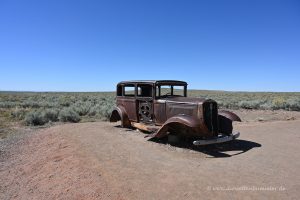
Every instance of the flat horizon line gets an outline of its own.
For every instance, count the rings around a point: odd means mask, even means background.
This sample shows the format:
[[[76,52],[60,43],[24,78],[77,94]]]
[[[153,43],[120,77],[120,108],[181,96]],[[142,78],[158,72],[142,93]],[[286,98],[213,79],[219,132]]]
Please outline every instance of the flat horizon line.
[[[14,93],[12,92],[21,93],[114,93],[117,91],[39,91],[21,90],[0,90],[0,94],[2,92],[8,92]],[[300,91],[252,91],[234,90],[216,90],[198,89],[187,89],[187,91],[204,91],[221,92],[229,92],[235,93],[233,92],[239,93],[237,92],[252,93],[300,93]]]

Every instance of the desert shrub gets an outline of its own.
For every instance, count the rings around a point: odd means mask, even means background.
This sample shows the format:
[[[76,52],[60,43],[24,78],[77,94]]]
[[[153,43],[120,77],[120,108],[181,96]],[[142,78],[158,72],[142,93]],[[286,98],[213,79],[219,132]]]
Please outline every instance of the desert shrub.
[[[101,119],[106,120],[108,120],[114,107],[115,107],[115,102],[114,98],[107,98],[102,104],[99,111],[99,115],[101,116]]]
[[[26,108],[38,108],[42,106],[36,101],[34,100],[27,100],[21,103],[20,104],[21,107]]]
[[[47,110],[43,111],[43,114],[47,122],[54,122],[58,121],[58,119],[59,111],[55,109],[45,109]]]
[[[258,109],[262,103],[260,100],[254,100],[250,101],[242,101],[238,103],[238,107],[246,109]]]
[[[72,104],[72,109],[77,112],[80,116],[84,116],[88,114],[91,107],[92,106],[90,102],[84,102],[78,101],[80,102],[76,102],[73,106]]]
[[[270,101],[266,101],[266,102],[261,104],[259,108],[265,110],[272,110],[273,109],[272,106],[272,102]]]
[[[54,109],[48,109],[44,110],[42,109],[38,109],[40,110],[35,110],[30,112],[26,114],[25,118],[25,122],[27,125],[31,125],[35,126],[39,125],[43,125],[49,122],[54,122],[58,121],[58,111]]]
[[[23,120],[25,118],[26,112],[25,110],[18,108],[17,108],[11,111],[11,117],[18,120]]]
[[[99,109],[99,114],[100,118],[104,120],[108,120],[112,111],[113,108],[108,104],[104,106],[101,106],[100,111]]]
[[[64,107],[68,107],[74,103],[78,100],[75,96],[65,95],[63,95],[59,97],[58,100],[57,100],[60,105],[60,106]]]
[[[0,108],[12,108],[17,106],[18,105],[14,102],[4,101],[2,102],[0,102]]]
[[[272,109],[276,110],[279,109],[284,109],[285,107],[285,99],[281,97],[277,97],[273,99],[272,102]]]
[[[92,106],[89,111],[88,113],[88,117],[89,115],[91,117],[96,115],[99,111],[101,106],[98,104],[93,106]]]
[[[295,98],[289,98],[286,102],[286,109],[289,110],[296,111],[300,111],[300,98],[293,97]]]
[[[41,125],[51,121],[54,122],[59,120],[69,122],[78,122],[83,117],[87,121],[97,119],[104,120],[108,119],[115,104],[115,92],[83,93],[45,92],[41,93],[29,92],[0,92],[0,104],[1,114],[6,113],[5,117],[17,120],[24,120],[29,125]],[[219,108],[234,109],[244,108],[247,109],[264,109],[268,110],[281,109],[297,111],[300,111],[300,93],[296,92],[291,93],[257,92],[231,92],[217,91],[195,90],[188,90],[188,97],[201,97],[213,99],[218,102]]]
[[[71,108],[65,108],[59,112],[59,116],[58,117],[60,121],[65,122],[73,122],[75,123],[80,121],[81,119],[78,113],[76,112]]]
[[[31,125],[35,126],[39,125],[43,125],[48,122],[47,121],[47,120],[44,115],[41,111],[32,111],[28,113],[25,117],[25,122],[27,125]]]
[[[108,99],[103,99],[99,101],[98,102],[98,103],[91,107],[88,114],[90,116],[95,116],[97,118],[104,120],[108,120],[113,109],[115,105],[114,100],[115,99],[106,98]]]

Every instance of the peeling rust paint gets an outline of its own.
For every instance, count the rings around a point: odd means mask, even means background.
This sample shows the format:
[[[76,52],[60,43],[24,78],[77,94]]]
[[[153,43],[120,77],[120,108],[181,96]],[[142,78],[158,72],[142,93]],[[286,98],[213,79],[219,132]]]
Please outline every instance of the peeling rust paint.
[[[117,93],[116,102],[117,106],[112,113],[110,120],[112,122],[119,121],[120,119],[122,127],[136,127],[145,131],[150,130],[155,133],[148,136],[160,138],[164,137],[170,133],[174,134],[178,134],[184,137],[197,138],[205,138],[216,137],[219,133],[230,134],[232,133],[232,121],[241,121],[237,115],[228,111],[218,111],[217,104],[214,100],[201,98],[193,98],[187,97],[187,83],[183,81],[162,80],[160,81],[122,81],[117,86]],[[166,95],[161,95],[162,90],[161,86],[169,86],[171,92]],[[175,86],[184,88],[182,91],[177,91],[182,95],[173,95],[175,90],[173,89]],[[135,91],[128,91],[128,88],[133,88]]]

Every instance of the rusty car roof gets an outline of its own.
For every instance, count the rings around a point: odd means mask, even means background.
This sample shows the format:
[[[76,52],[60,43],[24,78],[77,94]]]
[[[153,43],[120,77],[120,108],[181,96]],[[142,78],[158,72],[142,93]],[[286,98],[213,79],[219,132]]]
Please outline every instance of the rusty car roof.
[[[118,85],[121,84],[131,84],[142,83],[157,84],[174,84],[174,83],[176,84],[187,85],[187,82],[183,81],[175,80],[132,80],[130,81],[122,81],[118,83]]]

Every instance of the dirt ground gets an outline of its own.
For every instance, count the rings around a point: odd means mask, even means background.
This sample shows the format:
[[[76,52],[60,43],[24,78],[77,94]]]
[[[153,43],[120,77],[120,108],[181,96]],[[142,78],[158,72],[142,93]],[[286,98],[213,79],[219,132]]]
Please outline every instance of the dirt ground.
[[[194,148],[188,145],[174,146],[148,140],[142,132],[120,128],[115,124],[100,122],[58,125],[53,127],[34,130],[23,130],[24,133],[12,138],[1,141],[0,168],[0,199],[142,199],[146,200],[159,199],[299,199],[300,193],[300,132],[300,120],[291,120],[287,121],[255,122],[249,121],[235,124],[235,130],[241,132],[241,136],[238,140],[225,144]]]

